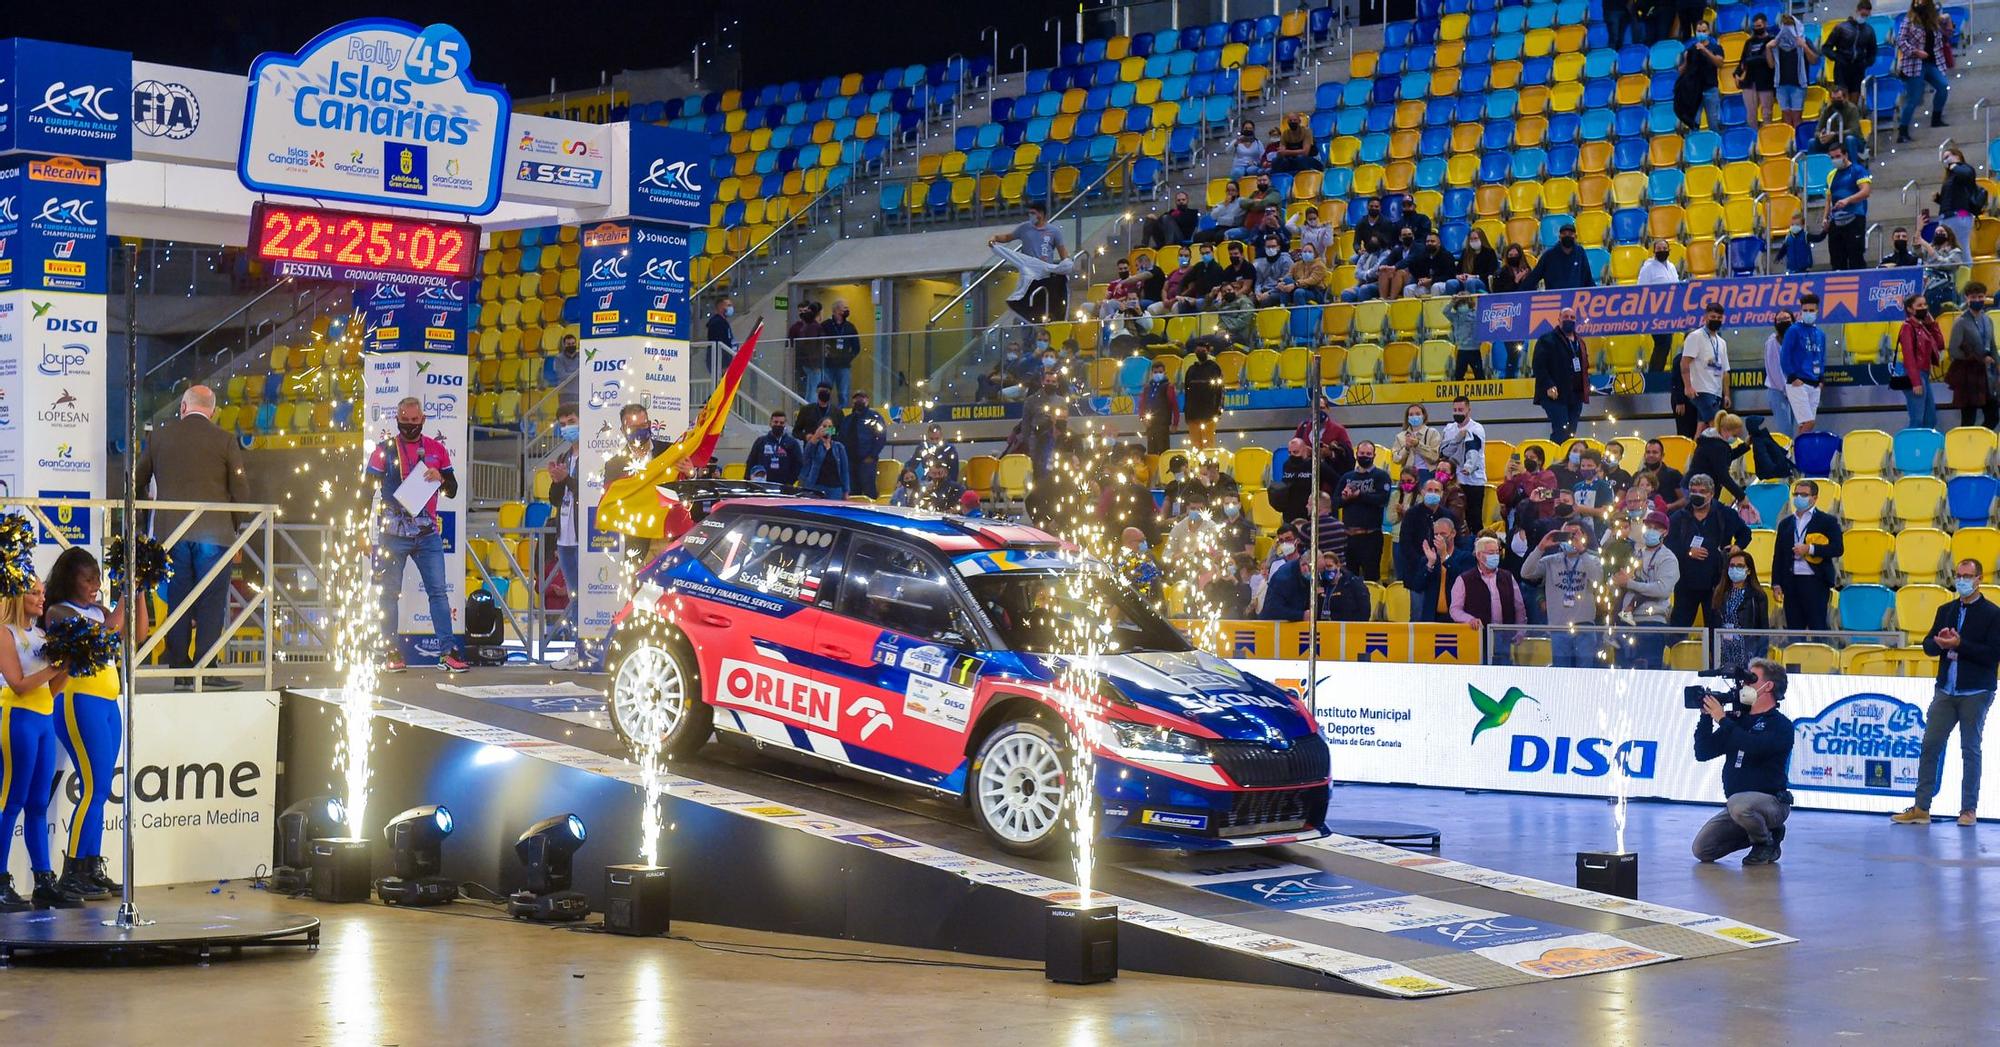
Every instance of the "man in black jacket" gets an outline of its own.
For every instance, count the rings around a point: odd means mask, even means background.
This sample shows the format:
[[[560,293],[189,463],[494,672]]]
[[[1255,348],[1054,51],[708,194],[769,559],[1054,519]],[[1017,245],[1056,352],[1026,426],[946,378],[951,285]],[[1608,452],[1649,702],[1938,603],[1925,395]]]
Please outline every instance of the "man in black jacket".
[[[1859,99],[1867,71],[1876,58],[1879,45],[1874,31],[1867,21],[1872,13],[1872,3],[1868,0],[1859,0],[1854,15],[1828,31],[1822,51],[1823,57],[1832,63],[1834,81],[1850,99]]]
[[[1348,532],[1346,552],[1348,569],[1366,581],[1375,582],[1380,580],[1381,551],[1384,538],[1382,528],[1384,513],[1390,497],[1390,479],[1386,471],[1376,466],[1377,445],[1364,440],[1355,448],[1355,468],[1339,478],[1340,517]]]
[[[1206,342],[1198,342],[1195,349],[1196,361],[1186,367],[1182,378],[1184,394],[1183,415],[1186,419],[1191,447],[1202,449],[1214,448],[1217,421],[1223,410],[1224,387],[1222,371]]]
[[[1730,550],[1747,547],[1751,532],[1736,512],[1718,507],[1714,501],[1714,481],[1706,474],[1695,474],[1687,479],[1688,495],[1685,507],[1672,513],[1665,543],[1679,560],[1680,574],[1674,593],[1670,624],[1677,627],[1692,627],[1697,613],[1711,598]]]
[[[1792,802],[1787,776],[1794,735],[1792,722],[1775,708],[1786,690],[1786,673],[1782,666],[1767,659],[1754,659],[1746,669],[1753,681],[1741,687],[1734,713],[1713,697],[1706,699],[1694,733],[1694,753],[1699,762],[1723,757],[1722,785],[1728,804],[1699,830],[1691,846],[1697,860],[1710,863],[1747,846],[1751,852],[1743,859],[1744,866],[1776,864]]]
[[[824,346],[823,371],[834,388],[836,400],[845,401],[851,396],[851,373],[853,364],[862,349],[857,327],[851,322],[849,307],[845,301],[837,299],[832,304],[830,316],[821,323]]]
[[[1793,511],[1777,523],[1771,574],[1783,597],[1786,624],[1791,628],[1821,631],[1829,630],[1829,595],[1835,583],[1835,561],[1843,552],[1842,530],[1834,516],[1816,511],[1817,483],[1803,478],[1793,485]]]
[[[780,411],[771,413],[769,431],[754,442],[747,458],[746,468],[752,475],[761,470],[763,479],[773,483],[791,485],[797,481],[803,464],[804,452],[802,444],[786,430],[786,413]]]
[[[1536,389],[1535,402],[1547,413],[1551,431],[1550,439],[1559,444],[1567,442],[1574,434],[1588,396],[1588,358],[1582,339],[1576,332],[1575,310],[1566,307],[1560,311],[1557,325],[1538,339],[1532,355]]]
[[[1595,286],[1587,251],[1578,245],[1576,239],[1576,226],[1572,223],[1565,223],[1560,227],[1558,246],[1542,255],[1522,285],[1520,290],[1586,288]]]
[[[1981,736],[1984,718],[1995,696],[1996,664],[2000,664],[2000,608],[1981,595],[1978,588],[1985,575],[1982,563],[1968,558],[1956,564],[1954,584],[1957,598],[1939,608],[1923,645],[1924,652],[1940,659],[1935,693],[1928,709],[1919,764],[1919,777],[1913,806],[1891,818],[1901,824],[1930,824],[1930,804],[1938,789],[1945,748],[1954,726],[1959,730],[1962,759],[1962,800],[1958,825],[1976,825],[1976,810],[1981,772]]]

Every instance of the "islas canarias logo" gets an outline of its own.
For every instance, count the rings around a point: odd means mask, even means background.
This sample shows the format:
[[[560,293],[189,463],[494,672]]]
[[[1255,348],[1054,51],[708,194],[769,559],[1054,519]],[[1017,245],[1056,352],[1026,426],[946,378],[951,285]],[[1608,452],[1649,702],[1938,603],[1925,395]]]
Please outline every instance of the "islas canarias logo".
[[[1505,725],[1512,715],[1518,703],[1524,700],[1534,704],[1540,703],[1517,687],[1509,687],[1499,700],[1495,700],[1479,689],[1468,684],[1469,697],[1473,705],[1481,714],[1481,719],[1474,725],[1470,742],[1476,742],[1480,734],[1487,730]]]

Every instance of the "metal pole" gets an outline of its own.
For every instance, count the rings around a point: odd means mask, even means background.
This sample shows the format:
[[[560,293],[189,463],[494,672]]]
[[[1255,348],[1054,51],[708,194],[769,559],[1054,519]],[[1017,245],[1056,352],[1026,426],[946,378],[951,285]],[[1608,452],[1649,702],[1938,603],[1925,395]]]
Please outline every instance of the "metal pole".
[[[128,273],[125,322],[128,357],[126,367],[126,442],[124,462],[125,482],[122,529],[125,539],[123,573],[126,591],[118,597],[126,614],[127,641],[120,645],[121,688],[125,703],[123,750],[126,769],[137,767],[133,759],[136,700],[132,634],[135,603],[143,609],[145,596],[136,589],[136,497],[140,433],[138,403],[138,345],[136,333],[138,251],[135,244],[127,242]],[[134,900],[135,889],[131,779],[128,774],[126,811],[122,823],[122,902],[114,919],[101,921],[104,926],[131,927],[152,922],[139,919]]]
[[[1317,691],[1318,615],[1319,584],[1318,569],[1318,499],[1320,495],[1320,446],[1322,426],[1317,416],[1322,391],[1319,354],[1315,352],[1309,359],[1307,381],[1311,460],[1309,485],[1311,506],[1308,516],[1309,528],[1310,567],[1308,573],[1308,680],[1306,697],[1313,710],[1314,718],[1318,719]]]

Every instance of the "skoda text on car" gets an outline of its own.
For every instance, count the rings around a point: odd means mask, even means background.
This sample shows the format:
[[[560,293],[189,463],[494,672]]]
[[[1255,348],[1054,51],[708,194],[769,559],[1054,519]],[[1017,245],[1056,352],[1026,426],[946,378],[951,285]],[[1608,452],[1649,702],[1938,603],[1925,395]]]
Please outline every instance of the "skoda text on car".
[[[1062,619],[1086,613],[1111,621],[1110,638],[1096,660],[1103,682],[1101,723],[1088,729],[1095,763],[1098,821],[1103,835],[1125,841],[1188,849],[1276,844],[1324,836],[1329,752],[1306,705],[1296,696],[1196,649],[1129,590],[1106,578],[1087,608],[1073,604],[1074,563],[1050,535],[1030,527],[859,504],[773,498],[724,501],[642,573],[634,600],[620,613],[612,641],[612,719],[627,744],[651,738],[669,757],[693,752],[716,730],[962,800],[997,844],[1016,853],[1046,853],[1068,837],[1062,805],[1071,736],[1055,696]]]

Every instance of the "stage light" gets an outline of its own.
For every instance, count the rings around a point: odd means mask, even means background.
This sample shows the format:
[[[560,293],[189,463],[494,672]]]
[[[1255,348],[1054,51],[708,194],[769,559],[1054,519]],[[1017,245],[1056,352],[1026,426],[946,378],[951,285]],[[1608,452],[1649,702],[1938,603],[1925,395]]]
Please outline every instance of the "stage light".
[[[311,841],[335,836],[346,828],[346,812],[339,799],[331,796],[318,796],[296,802],[279,815],[277,822],[278,844],[277,860],[271,876],[271,890],[291,894],[310,890],[312,885],[312,864]]]
[[[410,808],[391,819],[384,828],[384,835],[392,850],[392,875],[376,882],[376,893],[384,903],[417,906],[439,905],[454,900],[458,894],[458,883],[441,875],[441,844],[453,830],[453,819],[447,807],[432,804]]]
[[[588,901],[582,893],[571,889],[573,855],[584,841],[586,834],[583,819],[572,813],[549,817],[529,827],[519,838],[515,846],[517,856],[527,868],[527,886],[510,897],[508,911],[514,918],[553,922],[576,920],[589,915]]]

